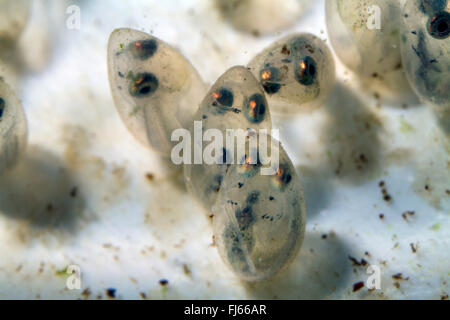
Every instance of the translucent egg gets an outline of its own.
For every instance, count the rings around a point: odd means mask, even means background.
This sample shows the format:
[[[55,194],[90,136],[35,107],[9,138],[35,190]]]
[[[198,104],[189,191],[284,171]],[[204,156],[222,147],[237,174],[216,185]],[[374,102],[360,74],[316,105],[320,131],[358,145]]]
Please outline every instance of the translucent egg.
[[[0,174],[11,167],[16,164],[21,154],[24,150],[26,146],[27,136],[27,124],[24,112],[21,104],[9,87],[9,86],[0,79]]]
[[[206,87],[195,69],[180,52],[161,40],[146,33],[131,29],[124,28],[115,30],[110,36],[108,46],[108,75],[114,103],[123,121],[130,132],[143,144],[168,157],[172,148],[171,135],[175,129],[189,127],[200,102],[206,91]]]
[[[433,106],[442,111],[450,111],[450,1],[444,0],[409,0],[405,5],[402,16],[403,25],[401,35],[401,44],[403,61],[408,80],[421,100],[428,104]]]
[[[326,20],[329,38],[335,52],[344,65],[359,76],[363,86],[384,96],[388,100],[409,97],[412,93],[405,78],[400,51],[400,23],[401,5],[400,0],[326,0]]]
[[[320,38],[308,33],[301,33],[288,36],[276,42],[261,52],[249,63],[249,67],[254,75],[258,78],[265,91],[272,112],[290,114],[312,109],[320,105],[323,100],[327,97],[335,82],[335,66],[333,56],[327,45]]]
[[[397,0],[390,1],[382,0],[326,0],[326,20],[331,42],[336,53],[344,64],[352,70],[367,76],[371,76],[374,72],[383,73],[392,70],[398,66],[401,62],[399,43],[399,24],[400,8]],[[380,29],[377,29],[376,20],[380,18],[379,25]],[[372,21],[368,19],[373,18],[373,26]]]
[[[271,129],[271,120],[269,108],[263,91],[259,83],[248,69],[241,66],[237,66],[230,69],[221,76],[212,87],[202,102],[194,118],[197,121],[201,121],[203,134],[206,135],[209,129],[218,130],[223,137],[219,152],[215,153],[216,161],[212,164],[204,164],[203,155],[207,145],[212,142],[203,142],[203,139],[199,141],[202,145],[198,146],[200,152],[201,164],[185,164],[184,169],[185,181],[190,193],[202,203],[209,212],[214,203],[226,172],[230,163],[237,163],[235,157],[237,153],[227,148],[227,129],[235,130],[234,133],[238,133],[239,128],[245,135],[248,130]],[[190,126],[191,137],[197,136],[193,122]],[[194,141],[192,145],[193,150],[196,146]],[[235,151],[235,144],[230,144]]]
[[[16,41],[22,32],[27,22],[29,16],[30,6],[31,1],[27,0],[0,0],[0,46],[2,42],[7,42]]]
[[[269,150],[256,149],[258,162],[250,168],[246,162],[240,165],[231,166],[225,176],[215,204],[213,208],[213,224],[215,240],[222,258],[238,277],[247,281],[258,281],[273,276],[282,269],[287,267],[297,254],[304,238],[306,219],[306,210],[302,190],[299,179],[291,162],[285,151],[277,141],[265,135],[258,135],[258,139],[265,139]],[[279,155],[277,163],[269,163],[267,155],[276,151]],[[267,175],[262,173],[263,168],[272,168],[274,175]],[[252,170],[252,174],[247,173]]]
[[[308,1],[302,0],[215,0],[221,13],[226,20],[230,21],[233,26],[240,30],[255,34],[255,35],[276,32],[288,27],[297,21],[308,5]]]

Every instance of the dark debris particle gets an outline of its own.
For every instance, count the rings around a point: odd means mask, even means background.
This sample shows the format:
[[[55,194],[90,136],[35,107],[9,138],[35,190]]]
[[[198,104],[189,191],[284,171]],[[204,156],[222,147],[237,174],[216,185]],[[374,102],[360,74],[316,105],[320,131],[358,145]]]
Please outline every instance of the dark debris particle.
[[[140,295],[142,299],[146,299],[147,297],[147,296],[144,292],[140,292],[139,295]]]
[[[430,186],[429,185],[425,185],[424,188],[426,191],[430,191]]]
[[[408,281],[409,279],[409,277],[404,278],[402,274],[403,273],[396,273],[398,274],[394,274],[392,277],[393,279],[398,280],[403,280]]]
[[[410,243],[410,246],[413,253],[416,253],[418,248],[418,246],[413,243]]]
[[[358,291],[362,288],[364,287],[364,282],[362,281],[358,282],[353,284],[353,292],[357,292]]]
[[[355,258],[351,256],[348,256],[349,260],[352,262],[354,266],[365,266],[367,265],[367,261],[365,259],[361,259],[361,261],[359,261]]]
[[[384,187],[385,186],[385,182],[384,181],[380,181],[379,183],[379,187]]]
[[[327,234],[323,234],[321,237],[323,238],[321,239],[327,239],[328,235],[327,237]]]
[[[388,194],[383,197],[383,198],[386,202],[390,202],[392,199],[392,197]]]
[[[242,188],[244,184],[240,182],[238,184],[239,189],[240,188]]]
[[[47,211],[51,212],[52,211],[53,211],[54,208],[52,204],[50,202],[49,205],[48,203],[46,207]]]
[[[385,216],[382,212],[380,215],[379,213],[379,217],[382,221],[383,220]]]
[[[187,274],[187,276],[191,275],[191,271],[187,264],[183,264],[183,270],[186,276]]]
[[[415,211],[404,211],[406,212],[402,213],[402,216],[405,221],[408,221],[408,216],[412,216],[415,215]]]
[[[450,189],[447,189],[446,192],[447,195],[450,195]]]
[[[449,296],[447,293],[446,295],[442,295],[441,298],[441,300],[449,300]]]
[[[273,201],[275,198],[272,196],[270,196],[269,199],[271,201]]]
[[[146,175],[146,179],[149,181],[153,181],[155,177],[154,178],[154,174],[150,173],[147,173]]]
[[[395,281],[394,286],[398,289],[400,289],[400,283],[396,282]]]
[[[160,279],[159,282],[160,285],[163,286],[167,286],[169,283],[170,282],[166,279]]]
[[[110,288],[106,289],[106,292],[107,296],[114,299],[116,296],[116,289],[114,288]]]
[[[83,296],[87,299],[91,295],[91,291],[90,288],[86,288],[86,290],[85,288],[81,294],[83,295],[81,296]]]
[[[73,199],[74,198],[77,196],[78,192],[78,187],[74,186],[76,187],[73,187],[70,193],[70,195]]]

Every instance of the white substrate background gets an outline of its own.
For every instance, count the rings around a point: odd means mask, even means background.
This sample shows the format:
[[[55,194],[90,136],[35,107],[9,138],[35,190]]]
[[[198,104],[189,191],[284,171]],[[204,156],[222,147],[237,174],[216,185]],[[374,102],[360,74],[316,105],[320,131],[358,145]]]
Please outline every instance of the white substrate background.
[[[114,107],[107,78],[106,47],[109,34],[116,27],[130,27],[149,32],[180,49],[194,65],[207,83],[211,84],[229,67],[246,64],[255,54],[277,38],[293,31],[307,31],[327,39],[323,1],[316,1],[295,26],[276,35],[258,37],[238,32],[222,19],[211,1],[87,1],[81,2],[81,30],[66,30],[64,12],[68,1],[59,6],[61,18],[49,22],[51,51],[49,63],[39,72],[20,71],[15,89],[22,101],[29,123],[29,146],[26,154],[16,169],[0,181],[0,298],[75,298],[108,299],[105,289],[116,288],[116,298],[181,299],[325,298],[334,299],[361,298],[372,299],[413,298],[438,299],[449,295],[450,257],[449,242],[450,218],[450,143],[429,108],[424,106],[392,107],[378,104],[376,100],[354,89],[353,80],[337,61],[340,81],[326,105],[311,113],[280,121],[281,139],[297,168],[305,190],[308,212],[307,232],[301,251],[287,271],[268,281],[252,284],[242,283],[225,267],[212,243],[212,227],[210,219],[186,192],[178,174],[171,173],[153,152],[141,147],[126,130]],[[353,283],[368,280],[366,270],[369,263],[381,267],[381,290],[368,291],[367,287],[353,293]],[[79,265],[82,273],[82,290],[67,290],[64,269],[71,264]],[[385,202],[379,184],[382,180],[393,200]],[[348,256],[369,262],[366,266],[353,265]],[[159,279],[167,279],[170,284],[161,287]],[[415,211],[414,215],[406,214],[406,221],[401,215],[407,211]],[[405,281],[391,277],[399,272]],[[145,176],[150,173],[154,175],[152,182]]]

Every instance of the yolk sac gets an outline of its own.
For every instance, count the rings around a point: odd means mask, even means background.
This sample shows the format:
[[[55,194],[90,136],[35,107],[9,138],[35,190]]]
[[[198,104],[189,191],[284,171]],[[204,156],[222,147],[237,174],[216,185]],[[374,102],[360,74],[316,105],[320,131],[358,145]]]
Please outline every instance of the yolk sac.
[[[135,77],[131,76],[129,77],[131,80],[129,86],[129,92],[131,96],[136,97],[143,97],[147,96],[151,94],[157,90],[159,84],[158,80],[154,74],[150,73],[138,73]]]
[[[431,36],[437,39],[447,39],[450,33],[450,15],[449,13],[444,11],[439,13],[431,18],[428,24],[428,30]]]
[[[295,74],[297,81],[303,85],[308,86],[313,84],[316,77],[317,71],[317,67],[316,63],[313,58],[312,59],[309,55],[298,60],[297,61],[295,68]]]
[[[146,60],[154,55],[157,50],[158,46],[156,41],[153,39],[148,39],[146,40],[136,41],[130,44],[129,47],[130,52],[132,53],[134,57],[142,60]]]
[[[231,107],[233,104],[234,99],[233,97],[233,93],[229,90],[225,88],[220,88],[219,90],[212,93],[213,99],[214,97],[215,102],[217,102],[221,105],[227,107]]]
[[[281,190],[281,191],[285,189],[287,185],[291,182],[292,178],[292,176],[290,173],[288,168],[284,165],[280,164],[279,168],[278,169],[272,179],[272,183],[275,188]]]
[[[0,97],[0,120],[3,116],[6,104],[3,98]]]
[[[270,94],[274,94],[278,92],[280,90],[281,86],[277,81],[278,77],[278,69],[274,67],[269,67],[261,70],[260,75],[260,80],[263,87],[266,93]]]
[[[264,97],[260,94],[253,94],[246,103],[245,108],[245,114],[248,120],[253,123],[259,123],[263,121],[265,117],[266,111],[266,105]]]

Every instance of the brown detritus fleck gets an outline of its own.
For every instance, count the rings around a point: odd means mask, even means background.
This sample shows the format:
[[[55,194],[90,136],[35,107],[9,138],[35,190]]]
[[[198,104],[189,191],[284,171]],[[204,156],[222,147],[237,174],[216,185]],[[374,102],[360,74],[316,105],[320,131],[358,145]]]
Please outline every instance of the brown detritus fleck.
[[[146,175],[146,179],[151,182],[154,180],[154,174],[150,173],[147,173]]]
[[[145,293],[144,292],[140,292],[139,295],[140,295],[142,299],[146,299],[147,297]]]
[[[398,289],[400,289],[400,283],[396,282],[395,281],[394,286]]]
[[[382,221],[383,220],[385,216],[382,212],[380,215],[379,213],[379,217]]]
[[[367,257],[371,257],[370,253],[367,251],[366,250],[365,254]]]
[[[399,273],[395,274],[391,277],[396,280],[401,280],[408,281],[409,279],[409,277],[403,278],[403,277],[402,273]]]
[[[410,246],[413,253],[416,253],[418,248],[418,245],[413,244],[415,243],[410,243]]]
[[[189,276],[191,275],[191,271],[187,264],[183,264],[183,270],[185,274],[185,275]]]
[[[415,215],[415,211],[404,211],[406,212],[402,213],[402,216],[405,221],[408,221],[407,217],[410,216],[411,216]]]
[[[166,279],[160,279],[159,282],[160,285],[163,286],[167,286],[169,283],[170,282]]]
[[[385,188],[386,184],[384,181],[380,181],[379,183],[379,187],[382,188],[381,191],[383,198],[386,202],[390,202],[392,199],[391,195],[388,192],[386,186]]]
[[[211,247],[215,247],[216,245],[215,237],[213,234],[212,239]]]
[[[362,281],[358,282],[353,284],[353,292],[357,292],[358,291],[362,288],[364,287],[364,282]]]
[[[86,288],[86,290],[85,288],[81,294],[84,298],[85,296],[85,299],[88,299],[91,294],[91,292],[90,288]]]
[[[449,296],[450,295],[446,294],[441,296],[441,300],[449,300]]]
[[[367,265],[367,261],[365,259],[361,259],[361,261],[359,261],[355,258],[351,256],[348,257],[351,262],[352,260],[353,265],[356,266],[365,266]]]

